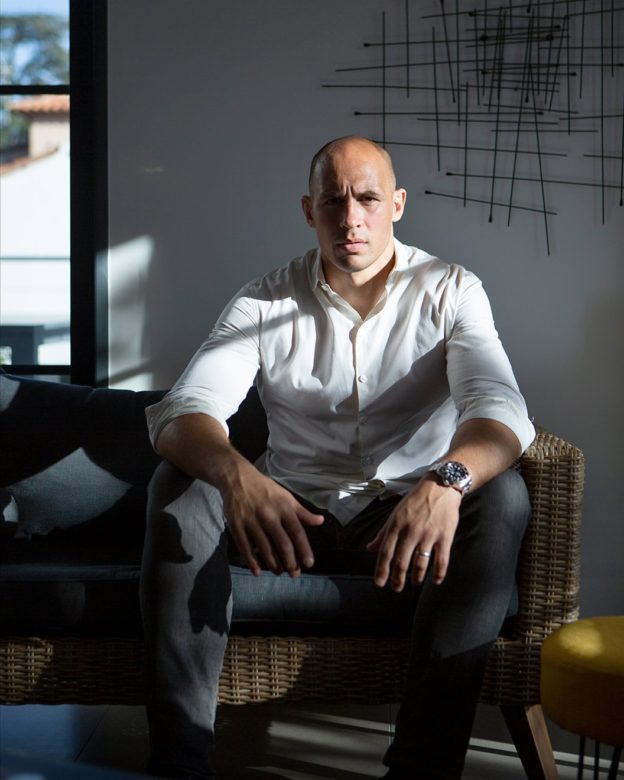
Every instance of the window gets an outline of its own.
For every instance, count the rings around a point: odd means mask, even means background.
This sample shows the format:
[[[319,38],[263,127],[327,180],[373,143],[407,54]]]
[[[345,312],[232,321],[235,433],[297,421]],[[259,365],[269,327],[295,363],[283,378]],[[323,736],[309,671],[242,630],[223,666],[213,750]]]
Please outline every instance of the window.
[[[1,21],[0,96],[0,362],[6,370],[27,375],[43,375],[91,384],[105,383],[105,372],[98,370],[98,355],[105,355],[106,343],[98,343],[98,335],[105,334],[106,324],[97,320],[105,310],[105,275],[99,274],[102,296],[98,292],[98,249],[105,250],[105,210],[100,203],[106,199],[105,175],[106,143],[105,100],[106,76],[105,3],[81,0],[3,0]],[[104,126],[96,128],[96,117]],[[95,219],[96,210],[103,218]]]

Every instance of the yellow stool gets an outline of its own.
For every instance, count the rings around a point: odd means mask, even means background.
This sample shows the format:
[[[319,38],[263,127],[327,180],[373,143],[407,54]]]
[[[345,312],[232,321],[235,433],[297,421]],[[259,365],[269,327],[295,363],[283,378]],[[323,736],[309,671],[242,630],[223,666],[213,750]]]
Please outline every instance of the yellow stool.
[[[600,742],[615,747],[608,780],[615,780],[624,743],[624,615],[583,619],[564,626],[547,637],[542,646],[541,665],[541,700],[543,709],[558,725],[581,736],[578,778],[582,778],[586,736],[596,741],[594,777],[598,777]]]

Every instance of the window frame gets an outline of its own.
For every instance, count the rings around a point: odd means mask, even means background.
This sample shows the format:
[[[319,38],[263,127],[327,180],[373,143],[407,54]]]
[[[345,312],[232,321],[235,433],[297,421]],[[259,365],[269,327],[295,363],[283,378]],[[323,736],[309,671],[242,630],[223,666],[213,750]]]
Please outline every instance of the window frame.
[[[70,95],[70,337],[71,357],[68,365],[6,364],[1,367],[8,373],[29,376],[69,375],[71,382],[95,387],[108,385],[108,196],[107,69],[107,3],[99,0],[69,0],[69,25],[70,83],[53,85],[0,85],[0,95],[66,94]]]

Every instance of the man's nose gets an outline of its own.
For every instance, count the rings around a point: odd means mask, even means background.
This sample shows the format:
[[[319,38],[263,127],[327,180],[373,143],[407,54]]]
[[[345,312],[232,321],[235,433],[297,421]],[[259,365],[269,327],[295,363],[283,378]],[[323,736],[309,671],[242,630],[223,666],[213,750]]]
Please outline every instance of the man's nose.
[[[355,198],[348,198],[345,202],[342,217],[342,222],[345,227],[357,227],[361,222],[361,206]]]

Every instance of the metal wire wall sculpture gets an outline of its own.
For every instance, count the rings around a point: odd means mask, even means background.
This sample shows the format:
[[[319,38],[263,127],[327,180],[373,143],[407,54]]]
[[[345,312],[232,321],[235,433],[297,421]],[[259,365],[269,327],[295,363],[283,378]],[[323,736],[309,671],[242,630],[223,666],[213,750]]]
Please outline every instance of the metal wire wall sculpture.
[[[424,190],[428,196],[461,200],[462,204],[486,208],[488,222],[503,219],[509,226],[516,211],[534,212],[542,220],[547,253],[551,255],[550,221],[557,213],[551,200],[561,186],[586,188],[599,193],[602,225],[624,201],[624,73],[622,66],[624,6],[611,0],[549,0],[496,4],[483,0],[424,3],[419,0],[396,0],[389,11],[382,12],[380,39],[365,42],[366,62],[352,67],[337,68],[335,80],[323,87],[373,92],[377,106],[374,110],[354,110],[355,117],[379,116],[382,136],[376,139],[386,147],[405,146],[435,154],[437,172],[445,178],[443,187]],[[567,139],[582,135],[585,160],[569,160]],[[432,12],[422,16],[425,4]]]

